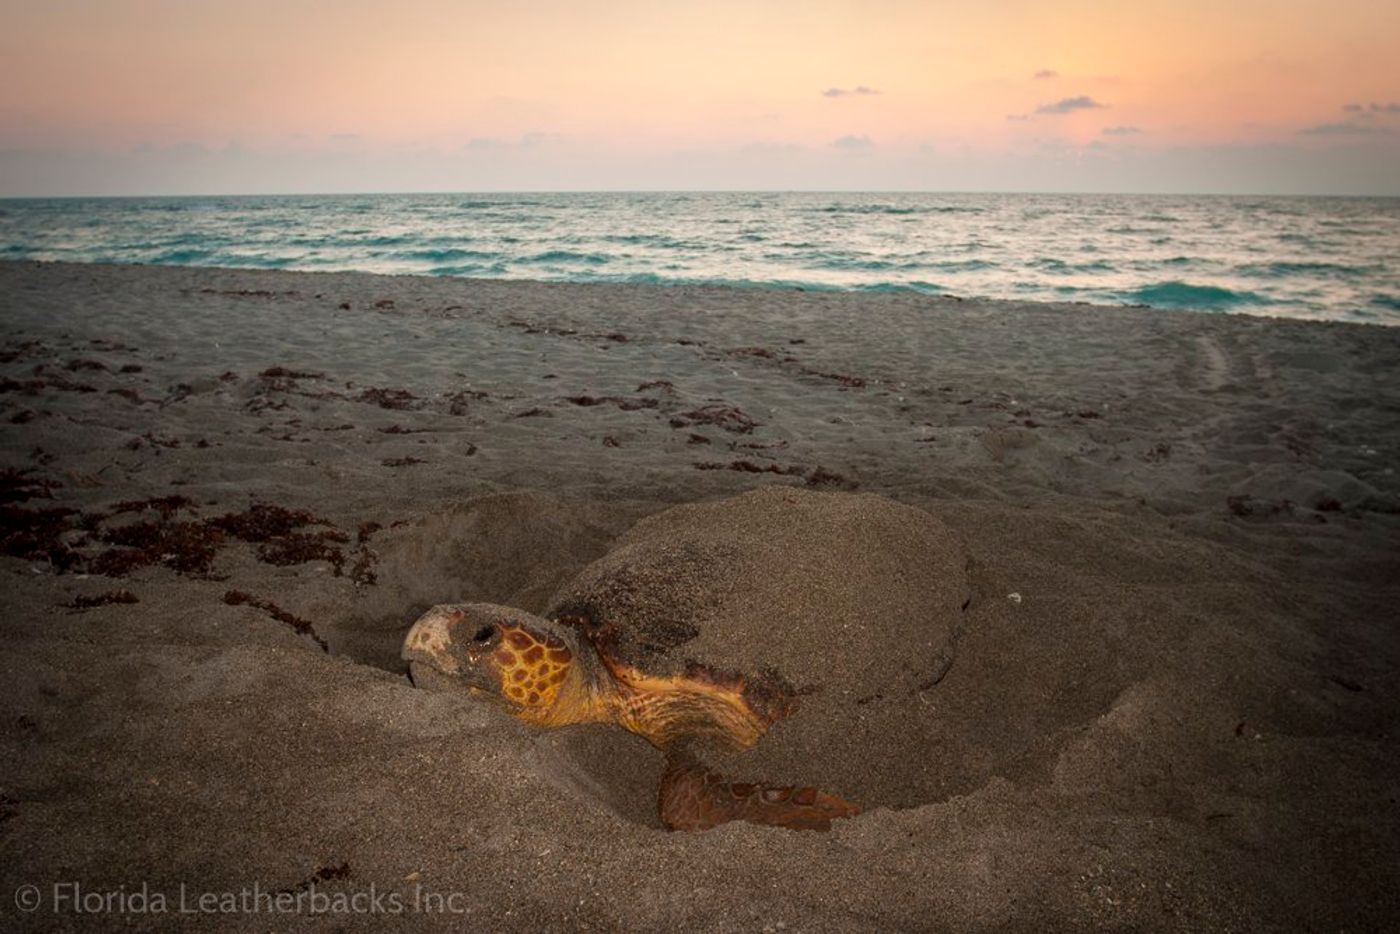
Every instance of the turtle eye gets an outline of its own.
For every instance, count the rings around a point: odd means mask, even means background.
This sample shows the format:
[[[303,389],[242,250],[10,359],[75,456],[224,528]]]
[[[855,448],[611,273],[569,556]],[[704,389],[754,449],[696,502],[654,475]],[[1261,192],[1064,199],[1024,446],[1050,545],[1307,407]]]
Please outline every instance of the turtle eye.
[[[477,631],[472,640],[474,644],[483,645],[489,643],[496,634],[496,627],[493,625],[484,625]]]

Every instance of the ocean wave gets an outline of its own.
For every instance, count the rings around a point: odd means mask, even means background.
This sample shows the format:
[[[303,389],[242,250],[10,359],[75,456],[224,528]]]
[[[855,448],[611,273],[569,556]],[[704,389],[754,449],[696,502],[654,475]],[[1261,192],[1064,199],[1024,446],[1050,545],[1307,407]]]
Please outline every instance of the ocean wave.
[[[1221,286],[1191,284],[1176,279],[1118,293],[1121,298],[1135,304],[1146,304],[1155,307],[1194,310],[1222,310],[1243,305],[1261,305],[1270,303],[1270,299],[1255,292],[1229,289]]]
[[[535,207],[544,206],[544,203],[539,201],[512,199],[482,199],[457,202],[456,208],[470,210],[477,210],[485,208],[516,207]]]
[[[360,239],[348,239],[342,241],[343,245],[349,246],[366,247],[396,246],[413,244],[421,242],[421,236],[414,234],[397,234],[395,235],[382,235]]]
[[[587,253],[565,250],[553,250],[518,258],[517,262],[528,264],[557,264],[561,263],[570,264],[603,265],[612,261],[613,257],[607,254],[599,253]]]
[[[865,284],[854,287],[854,291],[878,293],[898,293],[939,294],[947,292],[945,288],[935,283],[917,280],[912,280],[901,282],[881,282]]]
[[[671,236],[662,234],[618,234],[599,237],[602,242],[626,245],[642,245],[664,249],[701,249],[704,245],[694,241],[677,239]]]
[[[831,214],[848,214],[859,215],[872,214],[909,215],[917,213],[917,208],[891,205],[827,205],[817,208],[811,209],[814,213]]]
[[[500,276],[506,273],[506,267],[504,263],[498,262],[488,263],[454,264],[433,267],[426,270],[426,275],[450,277],[454,276],[463,277],[489,277]]]
[[[924,264],[924,268],[928,268],[946,272],[970,272],[994,269],[999,267],[998,263],[992,261],[973,259],[975,260],[948,260]]]
[[[1053,258],[1041,257],[1027,264],[1032,267],[1043,270],[1056,275],[1073,275],[1090,273],[1115,272],[1116,268],[1108,262],[1102,261],[1076,264]]]
[[[387,254],[386,258],[419,262],[440,263],[446,263],[456,260],[471,260],[494,259],[498,258],[499,254],[487,251],[469,250],[458,248],[447,248],[445,249],[416,249]]]
[[[833,214],[870,215],[877,214],[903,216],[921,214],[978,214],[983,213],[982,209],[968,206],[939,205],[918,207],[914,206],[882,204],[858,205],[829,205],[810,209],[813,213]]]
[[[210,265],[233,267],[246,267],[268,269],[274,269],[295,268],[301,257],[290,257],[263,253],[261,254],[231,254],[215,255]]]
[[[165,251],[147,259],[146,262],[151,264],[162,265],[166,264],[175,265],[200,264],[215,257],[215,253],[211,250],[198,248],[184,248]]]
[[[895,257],[888,259],[873,258],[867,254],[853,255],[827,254],[817,256],[803,267],[816,271],[884,272],[914,272],[924,270],[936,270],[942,272],[973,272],[996,268],[996,263],[983,260],[952,260],[930,261],[919,256],[911,257]],[[775,260],[790,261],[794,258],[779,254],[768,257]]]
[[[831,254],[819,254],[810,258],[804,267],[814,270],[858,271],[864,272],[901,270],[915,268],[918,264],[905,261],[870,258],[867,254],[853,255]],[[769,254],[771,258],[780,260],[788,258],[781,255]]]
[[[1246,264],[1235,267],[1234,272],[1239,275],[1251,277],[1274,278],[1300,275],[1349,277],[1370,275],[1381,270],[1375,266],[1359,266],[1337,263],[1298,261],[1279,261],[1270,263],[1254,264]]]
[[[1378,293],[1372,295],[1369,300],[1370,304],[1377,307],[1393,311],[1400,311],[1400,295]]]

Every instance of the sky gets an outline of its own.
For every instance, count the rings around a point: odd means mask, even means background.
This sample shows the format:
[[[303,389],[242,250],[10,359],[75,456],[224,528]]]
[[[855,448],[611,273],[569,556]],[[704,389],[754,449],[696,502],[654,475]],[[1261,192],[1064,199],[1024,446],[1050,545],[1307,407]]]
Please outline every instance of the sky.
[[[539,190],[792,190],[1075,191],[1400,194],[1400,3],[1395,0],[958,0],[740,0],[510,0],[0,0],[0,196]]]

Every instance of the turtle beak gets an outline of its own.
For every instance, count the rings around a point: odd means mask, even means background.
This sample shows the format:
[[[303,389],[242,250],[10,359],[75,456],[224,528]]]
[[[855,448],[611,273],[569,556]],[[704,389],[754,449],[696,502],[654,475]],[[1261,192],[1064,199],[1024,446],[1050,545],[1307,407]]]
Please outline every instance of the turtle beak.
[[[435,606],[418,619],[408,631],[401,652],[401,658],[409,664],[411,675],[416,685],[419,670],[431,670],[447,675],[460,675],[461,667],[451,650],[453,645],[450,629],[450,624],[465,616],[459,608],[444,606]]]
[[[498,627],[485,621],[471,619],[468,607],[457,605],[439,605],[428,610],[409,629],[401,650],[401,658],[408,663],[410,678],[415,686],[432,689],[466,689],[473,693],[498,694],[499,687],[489,666],[481,663],[499,643],[501,635]]]

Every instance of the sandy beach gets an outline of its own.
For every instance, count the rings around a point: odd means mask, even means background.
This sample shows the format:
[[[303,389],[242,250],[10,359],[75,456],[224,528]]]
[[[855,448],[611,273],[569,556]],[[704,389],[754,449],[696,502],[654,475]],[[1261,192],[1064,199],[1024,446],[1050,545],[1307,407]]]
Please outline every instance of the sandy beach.
[[[0,580],[5,602],[0,658],[0,916],[7,930],[172,925],[200,912],[214,927],[359,929],[388,924],[494,930],[1382,930],[1400,924],[1400,741],[1395,734],[1400,656],[1400,329],[1141,309],[770,289],[551,284],[404,276],[0,262]],[[405,676],[398,645],[415,617],[433,603],[480,600],[538,612],[647,516],[776,484],[826,496],[876,496],[929,513],[954,540],[971,599],[948,620],[936,675],[891,695],[821,692],[739,767],[779,781],[820,782],[866,807],[822,834],[735,823],[696,835],[666,832],[654,814],[662,755],[639,738],[601,725],[538,733],[465,696],[417,690]],[[911,573],[888,606],[958,606]],[[860,643],[830,638],[832,669],[874,671]],[[825,575],[774,619],[821,614]],[[791,559],[830,569],[831,544],[814,540]],[[822,647],[803,651],[814,682],[823,679]],[[735,664],[761,660],[744,645],[723,645]],[[891,547],[904,568],[918,568],[918,551]]]

